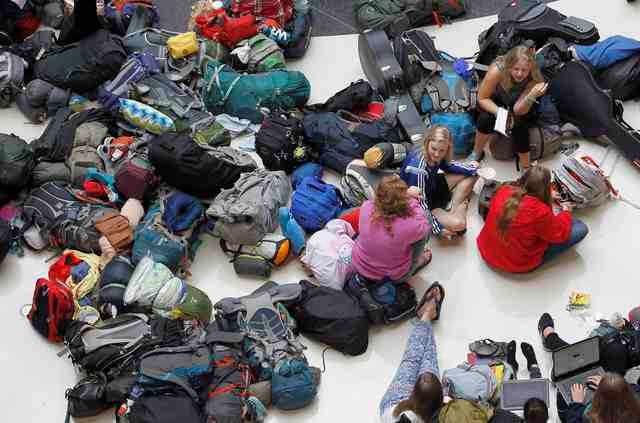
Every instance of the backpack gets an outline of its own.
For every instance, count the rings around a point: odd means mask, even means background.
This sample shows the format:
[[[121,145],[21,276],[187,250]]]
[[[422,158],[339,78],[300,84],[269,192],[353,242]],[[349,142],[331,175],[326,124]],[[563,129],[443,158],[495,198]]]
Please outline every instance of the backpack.
[[[246,68],[249,73],[255,73],[266,72],[278,69],[286,69],[285,58],[282,50],[275,41],[268,38],[263,33],[258,33],[250,38],[240,41],[233,50],[232,55],[237,55],[236,61],[241,62],[233,67],[237,69],[242,69]]]
[[[465,363],[455,368],[445,370],[442,375],[442,380],[443,388],[447,395],[453,398],[488,403],[495,399],[495,395],[498,391],[498,382],[490,366],[482,364],[480,365],[469,365]]]
[[[19,190],[27,185],[31,176],[35,163],[33,151],[29,145],[22,139],[15,135],[0,134],[0,187],[8,189],[15,189]]]
[[[302,127],[302,122],[296,117],[285,112],[274,112],[265,117],[260,129],[256,135],[255,144],[256,153],[260,156],[265,167],[270,170],[282,170],[287,173],[291,173],[295,167],[307,160],[307,153],[303,144],[304,136],[304,131]]]
[[[240,244],[255,245],[267,234],[273,232],[277,229],[278,221],[277,216],[279,208],[286,205],[290,197],[291,189],[289,179],[283,171],[269,171],[265,169],[258,169],[251,172],[243,173],[232,188],[222,191],[214,200],[206,212],[207,216],[216,220],[213,230],[213,234],[232,244]]]
[[[237,245],[229,243],[223,239],[220,240],[220,246],[223,252],[227,255],[235,258],[241,255],[257,256],[262,258],[274,266],[279,266],[285,263],[291,249],[291,244],[289,240],[282,235],[268,233],[255,245]]]
[[[341,187],[342,196],[349,205],[353,207],[359,207],[364,201],[373,199],[375,195],[375,191],[383,177],[394,174],[394,170],[390,169],[369,169],[364,161],[358,159],[350,162],[346,170],[344,175],[341,179]]]
[[[142,395],[133,402],[129,410],[127,418],[130,423],[172,423],[178,421],[186,423],[202,423],[204,419],[199,405],[192,396],[179,387],[170,385],[163,385],[159,387],[148,388],[142,391]]]
[[[601,88],[611,91],[612,98],[624,101],[638,97],[640,94],[640,54],[636,54],[610,66],[597,74],[596,79]]]
[[[417,84],[421,83],[427,77],[429,73],[420,62],[423,61],[437,65],[441,60],[439,53],[431,37],[424,31],[417,29],[412,29],[401,33],[393,39],[393,44],[394,54],[403,70],[403,75],[406,87],[413,87]]]
[[[43,278],[39,278],[36,282],[31,309],[27,316],[34,328],[42,335],[52,342],[62,342],[65,333],[68,325],[72,319],[75,311],[75,303],[71,291],[65,284],[58,282],[52,282]]]
[[[450,113],[446,112],[430,113],[429,118],[431,125],[442,125],[448,128],[451,134],[453,141],[453,152],[456,157],[464,156],[470,153],[473,148],[476,129],[474,118],[469,112]]]
[[[184,339],[188,339],[193,331],[190,325],[180,320],[172,320],[158,317],[150,318],[143,314],[129,314],[125,313],[113,318],[100,321],[93,325],[80,321],[72,321],[64,335],[66,350],[75,366],[87,373],[102,372],[110,379],[119,374],[126,369],[132,369],[137,365],[140,356],[146,352],[161,346],[177,346],[183,344]]]
[[[305,13],[296,10],[293,18],[286,23],[284,29],[290,36],[289,42],[284,47],[284,56],[288,59],[295,59],[302,58],[308,49],[312,35],[313,25],[313,16],[312,9],[309,8]]]
[[[356,300],[367,316],[370,323],[374,325],[386,324],[390,324],[405,320],[415,315],[417,304],[416,295],[414,289],[407,283],[393,284],[390,282],[372,282],[355,273],[344,286],[344,291]],[[384,294],[388,293],[388,289],[389,285],[393,285],[394,295],[393,303],[385,303],[379,302],[374,294],[382,290]]]
[[[299,330],[303,333],[345,354],[356,356],[366,352],[368,345],[368,337],[369,323],[366,315],[355,300],[344,292],[332,288],[313,285],[309,282],[304,280],[299,283],[302,287],[302,296],[298,302],[289,307],[292,317],[296,320]]]
[[[173,235],[167,230],[162,221],[162,215],[161,206],[157,203],[150,207],[141,223],[136,229],[134,235],[134,240],[131,259],[133,264],[138,264],[144,257],[150,257],[154,261],[167,266],[173,273],[181,267],[185,265],[185,260],[189,260],[189,240],[182,237]]]
[[[322,110],[328,112],[336,112],[339,110],[347,110],[351,111],[360,110],[367,107],[367,106],[372,100],[374,94],[373,89],[368,81],[361,79],[349,84],[349,86],[339,91],[327,100],[321,107]]]
[[[121,164],[115,174],[115,186],[119,193],[126,198],[132,198],[140,200],[144,200],[146,196],[155,186],[158,178],[156,177],[151,164],[147,158],[141,155],[134,155]]]
[[[96,148],[88,146],[79,146],[72,149],[70,156],[66,159],[66,164],[71,173],[71,183],[74,188],[81,189],[85,181],[85,177],[89,169],[93,169],[99,172],[105,172],[105,167],[104,162],[98,153]]]
[[[572,157],[563,156],[560,165],[552,170],[553,179],[560,194],[563,198],[574,203],[577,208],[581,208],[594,207],[602,204],[617,194],[604,172],[590,156]]]
[[[296,221],[306,232],[311,233],[322,229],[327,222],[337,216],[339,212],[343,209],[343,202],[342,197],[338,188],[319,179],[314,177],[306,177],[300,183],[292,195],[291,204],[291,212]]]
[[[71,174],[69,169],[64,162],[53,162],[41,161],[35,165],[32,172],[31,185],[33,187],[38,187],[48,182],[58,182],[62,184],[71,184]]]
[[[476,109],[477,103],[478,77],[476,72],[472,72],[466,79],[460,76],[454,69],[455,58],[443,52],[439,52],[441,59],[438,63],[441,69],[433,73],[426,81],[425,92],[420,100],[422,113],[433,113],[446,112],[451,113],[468,112]]]
[[[30,192],[23,206],[23,214],[26,224],[25,228],[32,229],[34,233],[27,230],[23,233],[23,238],[31,248],[41,250],[50,244],[84,252],[101,252],[99,241],[101,234],[95,229],[95,222],[105,215],[111,213],[118,213],[115,209],[100,205],[80,202],[66,185],[55,182],[48,182]]]
[[[83,124],[93,122],[99,122],[109,127],[114,120],[110,112],[105,109],[90,109],[74,114],[69,108],[65,107],[58,110],[49,122],[42,135],[31,144],[35,155],[38,161],[44,160],[54,162],[62,162],[66,160],[75,146],[77,129]]]
[[[5,108],[9,107],[22,88],[24,80],[26,64],[22,58],[9,52],[0,52],[0,108]]]
[[[474,402],[462,399],[455,399],[442,406],[439,411],[437,421],[440,423],[458,423],[462,422],[469,423],[486,423],[490,421],[493,415],[493,411],[491,408],[478,404]]]
[[[310,84],[304,74],[298,71],[278,70],[256,74],[240,74],[230,67],[216,60],[211,60],[207,64],[203,79],[204,83],[202,95],[208,110],[215,114],[225,113],[241,118],[248,119],[253,123],[261,123],[264,117],[261,109],[265,108],[269,110],[286,109],[304,106],[310,97]]]
[[[53,49],[48,52],[34,64],[34,73],[35,77],[49,82],[58,87],[72,90],[77,93],[85,93],[93,90],[104,82],[109,80],[116,76],[125,62],[127,56],[120,38],[104,30],[98,30],[80,42]]]
[[[317,394],[317,383],[303,353],[305,348],[294,334],[295,321],[291,317],[285,307],[299,300],[301,293],[301,286],[297,284],[278,285],[272,282],[268,282],[251,295],[238,298],[225,298],[216,303],[215,308],[218,313],[218,318],[223,330],[244,333],[243,350],[259,380],[271,380],[271,390],[272,404],[279,409],[288,410],[302,408],[311,402]]]
[[[231,188],[243,172],[250,172],[256,169],[256,163],[250,155],[230,147],[210,148],[206,149],[197,144],[189,135],[169,132],[156,137],[151,143],[149,154],[151,162],[155,167],[157,173],[163,181],[178,189],[194,196],[211,198],[217,196],[221,190]]]
[[[284,27],[285,23],[290,20],[293,15],[293,0],[231,0],[230,11],[237,16],[248,14],[252,14],[257,17],[274,19],[280,27]]]

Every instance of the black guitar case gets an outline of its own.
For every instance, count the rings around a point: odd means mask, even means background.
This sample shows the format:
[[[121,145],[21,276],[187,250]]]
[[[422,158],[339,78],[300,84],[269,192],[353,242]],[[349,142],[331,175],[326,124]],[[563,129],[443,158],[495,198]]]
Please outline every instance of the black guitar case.
[[[563,66],[550,83],[549,92],[556,101],[556,105],[562,118],[576,125],[586,137],[596,137],[604,135],[615,145],[619,148],[624,156],[631,160],[634,165],[640,168],[640,133],[623,120],[623,106],[621,102],[613,100],[607,91],[603,90],[596,82],[588,66],[581,61],[573,61]]]
[[[528,39],[533,40],[538,48],[544,45],[550,37],[557,37],[574,44],[592,44],[599,40],[599,32],[593,23],[573,16],[568,17],[542,3],[538,0],[513,0],[498,14],[498,22],[480,35],[479,39],[480,51],[476,62],[489,66],[497,56],[504,54],[511,48]]]
[[[400,95],[406,92],[403,75],[403,71],[394,55],[389,38],[384,31],[369,31],[359,35],[358,44],[358,49],[361,66],[368,80],[371,84],[385,99],[395,95]]]
[[[384,31],[368,31],[359,35],[358,44],[359,57],[362,68],[370,84],[385,99],[393,99],[392,103],[397,106],[397,119],[402,130],[407,139],[413,142],[421,140],[426,130],[426,127],[415,105],[408,94],[404,81],[404,73],[394,54],[389,38]]]

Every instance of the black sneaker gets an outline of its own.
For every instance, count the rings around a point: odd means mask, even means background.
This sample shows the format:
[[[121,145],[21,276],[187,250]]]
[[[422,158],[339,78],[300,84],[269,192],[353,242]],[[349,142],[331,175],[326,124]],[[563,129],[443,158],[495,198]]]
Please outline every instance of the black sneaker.
[[[543,331],[548,327],[555,328],[553,320],[549,313],[543,313],[540,318],[538,324],[538,331],[540,335],[544,349],[547,351],[551,351],[551,348],[547,347],[546,339],[543,334]]]
[[[519,364],[517,363],[516,356],[517,344],[515,340],[513,340],[508,343],[507,348],[507,358],[506,360],[508,364],[510,364],[513,369],[515,375],[517,380],[517,375],[519,368]]]

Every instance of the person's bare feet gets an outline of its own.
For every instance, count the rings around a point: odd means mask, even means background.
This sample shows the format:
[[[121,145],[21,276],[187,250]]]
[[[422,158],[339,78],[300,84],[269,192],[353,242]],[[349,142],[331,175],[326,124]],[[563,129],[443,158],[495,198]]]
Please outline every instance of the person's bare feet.
[[[424,267],[430,263],[432,259],[432,252],[429,248],[422,253],[422,255],[417,259],[417,263],[416,268],[420,269]]]
[[[442,293],[440,287],[435,287],[429,294],[425,303],[417,312],[419,318],[423,321],[431,321],[435,319],[437,315],[437,303],[442,299]]]

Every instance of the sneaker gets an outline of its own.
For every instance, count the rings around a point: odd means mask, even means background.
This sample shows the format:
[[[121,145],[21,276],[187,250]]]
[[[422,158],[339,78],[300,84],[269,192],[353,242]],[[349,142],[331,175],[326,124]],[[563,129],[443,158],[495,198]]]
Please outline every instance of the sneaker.
[[[543,346],[547,352],[552,350],[546,345],[546,339],[543,335],[544,330],[548,327],[555,328],[553,318],[547,313],[543,313],[540,318],[538,324],[538,331],[540,335],[542,342]]]
[[[533,347],[529,343],[523,342],[521,344],[521,350],[527,361],[527,368],[530,374],[530,378],[534,379],[537,378],[541,378],[541,373]]]
[[[485,156],[485,155],[484,151],[479,154],[474,151],[464,160],[468,162],[471,161],[475,161],[479,162],[483,160]]]
[[[299,256],[304,249],[306,243],[305,232],[301,226],[299,225],[291,214],[289,208],[285,207],[281,207],[279,210],[279,221],[282,233],[285,237],[291,241],[293,251],[294,255]]]

